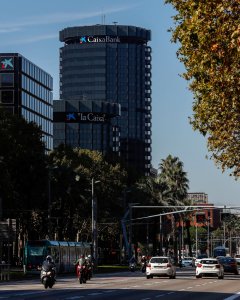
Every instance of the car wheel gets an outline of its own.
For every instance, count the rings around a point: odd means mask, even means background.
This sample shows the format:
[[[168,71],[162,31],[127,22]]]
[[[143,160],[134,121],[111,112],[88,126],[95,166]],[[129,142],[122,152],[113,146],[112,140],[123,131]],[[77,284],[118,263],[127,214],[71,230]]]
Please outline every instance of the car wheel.
[[[196,275],[196,278],[201,278],[201,276],[200,275]]]
[[[146,278],[149,279],[152,277],[150,275],[146,275]]]

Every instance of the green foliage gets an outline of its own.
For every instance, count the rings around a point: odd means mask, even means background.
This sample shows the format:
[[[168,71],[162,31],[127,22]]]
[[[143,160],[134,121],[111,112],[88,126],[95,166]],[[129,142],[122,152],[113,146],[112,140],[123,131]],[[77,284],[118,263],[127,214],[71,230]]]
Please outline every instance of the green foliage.
[[[115,165],[107,163],[102,154],[96,151],[85,150],[77,148],[73,149],[67,146],[61,145],[51,153],[49,157],[51,171],[51,188],[53,197],[52,202],[52,218],[57,220],[56,224],[59,234],[70,239],[74,239],[78,231],[86,239],[91,237],[92,190],[92,179],[94,183],[94,195],[97,197],[99,222],[105,222],[111,219],[111,222],[118,220],[123,214],[123,202],[121,197],[127,176],[126,172],[117,164]]]
[[[158,183],[161,188],[162,196],[164,191],[167,196],[169,205],[183,205],[187,198],[188,184],[189,181],[187,177],[187,173],[183,169],[183,164],[178,157],[174,157],[169,154],[166,159],[162,159],[161,163],[159,165],[160,172],[158,178]]]
[[[166,3],[171,3],[178,13],[174,16],[175,28],[171,28],[172,34],[172,41],[180,45],[177,54],[180,61],[184,63],[186,71],[182,76],[191,82],[189,86],[194,95],[193,114],[191,121],[193,128],[202,134],[207,137],[209,151],[212,153],[211,157],[223,170],[230,169],[232,175],[238,178],[240,174],[240,141],[239,137],[240,129],[239,123],[240,115],[240,78],[239,74],[240,66],[240,2],[237,0],[228,1],[224,0],[201,1],[197,0],[167,0]]]
[[[0,162],[1,174],[5,174],[0,179],[0,186],[1,194],[0,196],[3,200],[3,206],[4,216],[18,217],[19,211],[29,210],[41,207],[44,201],[46,182],[46,161],[44,144],[41,140],[41,130],[33,123],[27,123],[23,118],[7,114],[0,110]]]

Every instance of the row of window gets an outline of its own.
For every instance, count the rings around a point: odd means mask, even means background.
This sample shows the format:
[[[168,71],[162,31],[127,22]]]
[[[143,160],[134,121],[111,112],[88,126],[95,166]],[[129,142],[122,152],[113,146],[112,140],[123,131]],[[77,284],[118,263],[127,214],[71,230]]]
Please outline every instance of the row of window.
[[[22,116],[29,122],[33,122],[40,126],[43,133],[46,133],[50,135],[53,135],[53,130],[52,121],[44,119],[44,118],[26,109],[22,108]]]
[[[42,102],[38,99],[23,91],[22,92],[22,105],[30,109],[47,118],[52,120],[53,116],[53,110],[52,106],[46,104]]]
[[[23,57],[22,58],[22,71],[24,72],[31,77],[33,77],[35,80],[40,82],[47,87],[52,90],[53,88],[53,78],[47,73],[38,67],[28,60]]]
[[[31,93],[37,97],[44,100],[45,101],[52,105],[53,99],[52,92],[46,88],[42,86],[36,82],[29,78],[24,75],[22,75],[22,88]]]

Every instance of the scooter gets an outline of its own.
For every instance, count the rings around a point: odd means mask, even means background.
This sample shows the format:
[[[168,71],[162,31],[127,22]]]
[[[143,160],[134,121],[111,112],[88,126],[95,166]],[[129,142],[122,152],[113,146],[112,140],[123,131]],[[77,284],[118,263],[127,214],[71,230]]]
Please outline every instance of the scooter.
[[[135,272],[136,268],[136,263],[135,262],[133,263],[129,263],[129,268],[131,272]]]
[[[142,273],[145,273],[146,271],[146,267],[147,263],[146,262],[142,262],[141,265],[141,269]]]
[[[52,288],[55,283],[55,275],[56,271],[55,268],[47,269],[43,267],[41,271],[41,282],[44,286],[45,289],[50,288]]]

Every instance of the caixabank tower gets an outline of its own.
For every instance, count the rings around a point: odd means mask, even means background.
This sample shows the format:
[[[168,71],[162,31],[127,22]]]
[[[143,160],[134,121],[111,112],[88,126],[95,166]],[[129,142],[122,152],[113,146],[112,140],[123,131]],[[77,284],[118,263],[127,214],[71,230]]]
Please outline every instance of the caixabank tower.
[[[131,167],[144,175],[149,175],[151,164],[151,48],[147,45],[151,38],[151,31],[139,27],[118,25],[95,25],[93,26],[83,26],[66,28],[60,31],[60,41],[65,44],[60,49],[60,100],[54,101],[54,146],[64,143],[76,147],[100,151],[105,154],[113,153],[121,159],[127,167]]]

